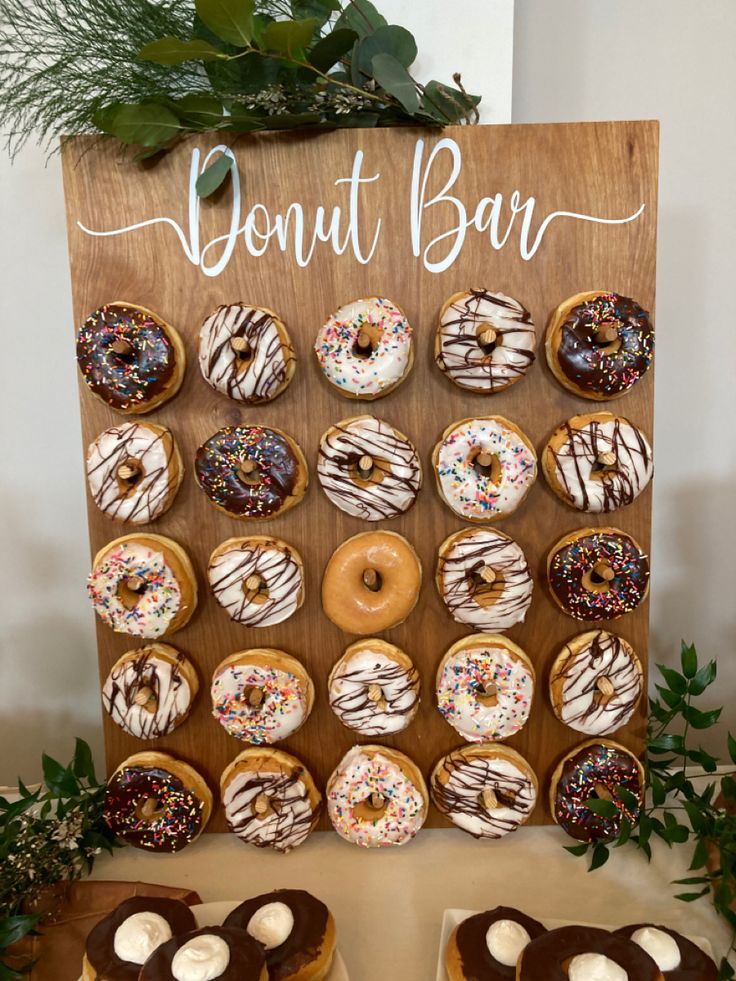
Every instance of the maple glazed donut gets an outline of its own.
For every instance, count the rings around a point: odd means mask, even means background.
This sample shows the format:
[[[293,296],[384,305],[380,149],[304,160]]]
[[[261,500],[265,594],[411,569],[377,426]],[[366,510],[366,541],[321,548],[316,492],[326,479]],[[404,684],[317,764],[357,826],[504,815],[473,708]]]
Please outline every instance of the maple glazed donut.
[[[113,427],[104,431],[89,445],[86,460],[86,475],[91,496],[98,509],[113,520],[135,524],[152,523],[172,505],[183,479],[183,466],[178,448],[170,430],[150,423],[136,421]]]
[[[308,472],[305,459],[297,443],[281,430],[262,426],[225,427],[210,437],[196,452],[195,471],[199,484],[215,507],[232,517],[243,520],[265,520],[281,515],[301,501],[308,484]]]
[[[328,679],[328,691],[330,707],[343,725],[364,735],[379,736],[401,732],[413,721],[419,706],[420,677],[410,658],[396,646],[377,638],[358,641],[349,646],[333,668]]]
[[[187,718],[199,687],[196,671],[190,662],[176,649],[166,644],[154,643],[123,654],[110,670],[102,689],[103,706],[114,722],[130,735],[140,739],[153,739],[169,734]]]
[[[545,446],[542,457],[542,467],[550,487],[563,502],[576,509],[590,513],[609,512],[632,503],[650,482],[653,472],[652,450],[643,433],[627,419],[604,411],[572,417],[558,427]]]
[[[428,808],[428,794],[422,773],[408,757],[396,750],[376,745],[363,745],[354,747],[346,753],[330,777],[326,789],[327,811],[334,828],[345,840],[363,847],[382,847],[403,845],[414,837],[425,822]]]
[[[433,463],[440,496],[452,511],[465,520],[479,522],[492,522],[509,516],[522,504],[536,478],[537,462],[533,445],[525,434],[502,415],[461,419],[447,428],[433,452]]]
[[[244,930],[219,926],[207,926],[200,929],[176,935],[158,947],[144,964],[136,981],[270,981],[262,947]]]
[[[718,970],[714,962],[699,946],[677,932],[665,926],[644,923],[629,925],[616,930],[615,934],[629,939],[641,947],[654,959],[663,975],[665,981],[717,981]]]
[[[176,394],[184,378],[186,358],[182,342],[176,331],[155,314],[143,307],[116,300],[102,307],[90,315],[78,331],[76,342],[77,362],[84,381],[92,393],[113,409],[124,414],[147,413]]]
[[[198,837],[206,825],[212,812],[212,795],[203,778],[191,766],[165,753],[149,751],[132,755],[119,766],[107,783],[104,802],[104,818],[109,828],[126,843],[142,849],[163,852],[179,851]]]
[[[571,728],[590,736],[611,734],[629,722],[641,699],[643,687],[643,675],[641,663],[631,646],[622,638],[602,630],[594,630],[576,636],[563,647],[552,665],[549,684],[551,706],[560,721]]]
[[[266,308],[255,307],[242,303],[219,306],[204,322],[199,335],[199,364],[204,379],[212,388],[234,400],[248,404],[256,404],[271,401],[284,391],[289,384],[295,371],[296,359],[286,327],[277,314]]]
[[[501,635],[475,634],[460,639],[448,649],[437,671],[436,686],[438,709],[447,722],[468,742],[480,742],[503,740],[518,732],[525,724],[528,718],[534,693],[535,673],[528,656],[520,647]]]
[[[397,517],[412,506],[422,485],[422,467],[415,447],[405,435],[386,422],[367,415],[342,420],[326,431],[320,441],[317,468],[318,478],[325,493],[332,503],[345,512],[368,521],[375,521]]]
[[[501,391],[521,379],[534,362],[536,341],[535,329],[529,313],[518,301],[500,293],[493,293],[484,289],[472,289],[466,292],[456,293],[445,302],[441,311],[435,341],[435,362],[453,383],[462,388],[481,393],[490,394]]]
[[[280,539],[263,536],[228,539],[215,549],[209,559],[207,574],[210,586],[216,599],[234,622],[251,627],[267,627],[283,622],[293,615],[302,605],[304,600],[304,571],[301,556],[295,548]]]
[[[545,932],[545,928],[540,922],[513,908],[500,907],[476,914],[465,919],[455,928],[449,938],[445,953],[445,965],[449,981],[512,981],[516,978],[516,965],[522,949],[532,940]]]
[[[656,963],[641,947],[625,938],[602,928],[573,925],[550,930],[530,942],[521,950],[516,970],[516,981],[602,981],[664,981]]]
[[[554,771],[550,786],[550,808],[554,821],[571,837],[586,843],[607,842],[619,837],[623,819],[633,827],[637,824],[644,797],[645,779],[643,767],[635,755],[621,745],[605,739],[591,739],[574,748],[563,758]],[[586,806],[589,800],[603,800],[613,802],[617,811],[611,816],[600,815]],[[635,797],[635,804],[622,799],[622,790]]]
[[[331,387],[347,398],[371,400],[383,397],[395,389],[410,371],[413,361],[412,329],[401,309],[387,298],[369,297],[356,300],[343,306],[332,315],[318,333],[314,346],[315,353],[322,372]]]
[[[297,659],[280,650],[268,648],[257,648],[236,653],[223,660],[214,671],[211,685],[212,715],[228,733],[238,739],[257,745],[274,743],[287,738],[302,726],[310,714],[314,700],[314,688],[309,674]]]
[[[477,838],[497,839],[516,830],[527,821],[536,806],[538,787],[536,776],[526,760],[518,753],[504,745],[479,744],[460,748],[444,756],[437,764],[432,774],[430,785],[432,800],[439,811],[459,828]]]
[[[344,542],[335,550],[326,567],[322,584],[322,601],[325,614],[344,632],[356,634],[372,634],[388,629],[404,621],[416,605],[422,578],[421,564],[416,552],[406,539],[394,532],[385,531],[359,533]]]
[[[187,624],[197,605],[196,579],[190,559],[182,547],[169,538],[152,534],[133,534],[116,539],[101,549],[94,558],[92,570],[87,580],[87,591],[97,616],[116,632],[149,639],[154,639],[169,635]]]
[[[563,537],[550,551],[547,562],[547,573],[551,594],[558,605],[569,615],[579,620],[592,621],[618,618],[639,606],[646,597],[649,585],[649,559],[633,538],[617,528],[595,528],[581,529]]]
[[[220,784],[222,801],[228,826],[233,833],[246,843],[287,853],[304,842],[318,821],[322,799],[307,768],[296,758],[281,750],[262,747],[252,747],[241,752],[222,774]]]
[[[524,620],[532,600],[533,582],[526,558],[521,548],[514,540],[494,528],[465,528],[449,536],[440,546],[435,579],[438,591],[450,614],[457,622],[471,625],[477,629],[493,633],[505,630]]]
[[[634,300],[613,292],[593,291],[576,294],[562,303],[551,316],[546,335],[546,353],[549,366],[559,383],[578,396],[600,401],[617,398],[627,393],[648,370],[653,360],[654,332],[649,316]]]

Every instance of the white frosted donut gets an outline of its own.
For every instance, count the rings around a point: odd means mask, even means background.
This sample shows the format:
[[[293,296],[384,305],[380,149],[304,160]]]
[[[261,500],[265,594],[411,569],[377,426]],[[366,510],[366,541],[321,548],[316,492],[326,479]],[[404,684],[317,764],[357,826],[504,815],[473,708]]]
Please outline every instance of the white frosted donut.
[[[376,736],[400,732],[408,726],[416,714],[419,704],[419,674],[409,658],[398,648],[379,639],[368,639],[351,645],[333,668],[328,681],[329,702],[333,711],[345,726],[366,735]]]
[[[183,478],[181,459],[170,429],[149,423],[133,422],[106,429],[88,446],[86,468],[89,490],[96,506],[111,519],[137,524],[151,523],[166,511],[173,501]]]
[[[132,736],[141,739],[153,739],[166,735],[175,729],[188,715],[197,686],[195,671],[185,657],[174,648],[163,644],[155,644],[127,653],[114,664],[105,681],[102,691],[103,706],[115,723]]]
[[[550,693],[553,710],[560,721],[577,731],[593,736],[606,735],[614,732],[629,722],[641,698],[643,689],[643,674],[640,662],[630,645],[622,638],[603,630],[595,630],[578,635],[562,648],[552,667],[550,675]]]
[[[605,412],[599,412],[572,417],[560,426],[550,438],[544,450],[543,467],[552,488],[567,504],[579,510],[591,513],[609,512],[632,503],[649,483],[653,474],[653,459],[651,447],[641,431],[627,419]]]
[[[236,739],[258,745],[276,743],[289,737],[301,727],[311,711],[314,695],[311,680],[302,665],[294,658],[282,651],[265,648],[239,652],[226,658],[214,671],[211,685],[212,715]]]
[[[321,438],[318,457],[317,472],[322,487],[330,501],[345,512],[368,521],[376,521],[396,517],[412,507],[422,483],[422,468],[416,449],[410,440],[386,422],[369,416],[362,416],[344,420],[331,427]],[[360,469],[364,462],[368,464],[368,469]]]
[[[487,522],[501,519],[513,513],[523,501],[535,480],[537,472],[536,455],[530,441],[514,424],[499,415],[461,420],[449,427],[435,448],[433,459],[440,495],[454,512],[467,520]]]
[[[228,539],[211,554],[207,571],[208,579],[216,600],[235,622],[252,627],[266,627],[286,621],[302,605],[304,597],[304,577],[302,560],[297,550],[282,540],[260,536]]]
[[[273,311],[240,303],[220,307],[205,320],[200,332],[199,343],[199,364],[204,379],[212,388],[237,401],[253,404],[272,400],[286,388],[292,378],[295,367],[295,356],[285,326]]]
[[[427,793],[421,773],[407,757],[395,750],[378,746],[356,746],[347,752],[329,779],[326,792],[328,814],[336,831],[346,840],[364,847],[394,846],[404,844],[415,836],[425,822],[427,811]]]
[[[524,726],[528,718],[533,698],[535,675],[531,663],[523,650],[501,635],[475,634],[461,639],[450,647],[438,669],[436,685],[439,712],[467,742],[500,741],[512,736]]]
[[[496,529],[488,528],[469,528],[453,534],[440,546],[436,578],[439,592],[450,613],[455,620],[489,632],[505,630],[524,620],[532,600],[533,582],[524,553],[516,542]]]
[[[529,313],[518,301],[501,293],[493,293],[484,289],[472,289],[466,292],[455,294],[446,303],[441,311],[435,349],[435,360],[439,367],[457,386],[479,392],[492,393],[500,391],[517,381],[524,375],[535,360],[535,329]]]
[[[314,349],[322,371],[328,381],[347,397],[374,399],[386,394],[399,384],[408,372],[412,363],[412,329],[400,308],[386,298],[370,297],[353,301],[337,310],[320,330],[315,341]],[[371,344],[363,348],[359,346],[361,335],[366,335]]]

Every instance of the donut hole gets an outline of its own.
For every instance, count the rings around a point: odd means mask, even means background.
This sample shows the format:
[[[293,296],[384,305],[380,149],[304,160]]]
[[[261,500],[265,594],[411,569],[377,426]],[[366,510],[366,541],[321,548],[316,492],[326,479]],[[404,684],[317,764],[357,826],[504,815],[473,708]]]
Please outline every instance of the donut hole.
[[[388,806],[388,801],[383,795],[373,792],[367,798],[355,805],[353,809],[353,815],[356,820],[374,824],[382,819]]]
[[[132,700],[133,704],[140,706],[143,710],[152,714],[156,711],[157,705],[157,700],[153,686],[153,679],[151,678],[147,681],[143,679],[135,691]]]
[[[382,483],[385,477],[391,471],[388,462],[383,460],[377,460],[369,455],[365,454],[352,460],[348,463],[348,472],[351,480],[356,484],[363,487]]]
[[[129,341],[122,337],[117,337],[110,345],[111,350],[118,359],[126,364],[130,364],[135,359],[136,353],[134,347]]]
[[[247,339],[242,336],[236,336],[230,339],[230,346],[235,356],[235,365],[238,371],[246,371],[253,359],[254,353]]]
[[[378,570],[371,568],[366,568],[362,575],[362,581],[365,588],[372,592],[379,592],[383,585],[383,578],[381,574]]]
[[[477,325],[476,332],[476,339],[481,349],[485,355],[490,356],[496,348],[502,345],[503,341],[503,336],[494,329],[490,323],[482,322]]]
[[[605,561],[597,561],[595,565],[584,573],[581,582],[582,586],[587,590],[594,593],[606,593],[611,589],[612,583],[615,577],[615,572],[611,566]]]
[[[497,603],[503,593],[504,583],[503,575],[481,561],[479,561],[467,571],[466,576],[473,601],[481,607],[488,607]]]
[[[596,690],[593,697],[593,700],[596,707],[604,707],[615,697],[615,688],[610,678],[606,676],[600,676],[596,682]]]
[[[494,681],[490,679],[484,679],[476,683],[474,687],[475,696],[478,702],[485,707],[495,707],[498,703],[498,688]]]
[[[275,814],[278,815],[282,806],[281,801],[262,792],[255,799],[253,803],[253,810],[255,818],[261,821],[266,820]]]
[[[592,463],[590,475],[592,479],[602,480],[612,473],[617,471],[618,467],[617,455],[611,450],[600,452]]]
[[[362,359],[368,359],[372,356],[378,344],[380,333],[379,329],[375,326],[370,324],[364,324],[360,328],[352,347],[352,353],[354,357]]]
[[[385,697],[383,690],[380,685],[374,683],[369,685],[366,690],[366,696],[369,701],[374,704],[379,711],[385,711],[388,705],[387,699]]]
[[[261,706],[265,698],[265,692],[263,689],[256,686],[247,686],[242,693],[242,700],[245,704],[247,708],[259,709]]]
[[[502,476],[502,468],[500,459],[498,455],[480,447],[474,450],[470,458],[470,463],[474,470],[481,476],[488,478],[492,483],[496,484],[500,483]]]
[[[624,325],[620,321],[614,318],[602,321],[598,324],[592,324],[592,330],[591,343],[606,354],[612,354],[619,350],[621,346],[621,338],[618,330]]]
[[[138,801],[136,804],[135,813],[139,821],[147,823],[153,823],[160,820],[165,817],[166,810],[163,804],[156,797],[149,797]]]
[[[240,480],[247,485],[254,485],[259,483],[261,479],[260,469],[257,463],[252,460],[245,460],[239,465],[237,474]]]
[[[143,475],[143,467],[139,460],[129,457],[120,464],[116,471],[116,477],[121,494],[126,495],[133,492]]]
[[[117,596],[119,600],[126,609],[131,610],[139,603],[148,586],[143,576],[133,575],[124,578],[119,581],[117,589]]]
[[[252,603],[258,605],[262,605],[268,601],[270,596],[267,584],[259,574],[255,573],[248,576],[242,583],[242,591],[248,603]]]

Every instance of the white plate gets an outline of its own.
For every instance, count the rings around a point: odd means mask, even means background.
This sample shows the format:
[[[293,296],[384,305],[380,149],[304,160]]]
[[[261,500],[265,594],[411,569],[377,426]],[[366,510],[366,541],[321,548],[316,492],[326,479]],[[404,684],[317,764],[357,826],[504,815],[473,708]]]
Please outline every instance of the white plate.
[[[460,922],[480,911],[457,909],[445,909],[443,916],[437,967],[436,981],[447,981],[447,975],[444,964],[444,957],[447,944],[451,933]],[[616,928],[606,924],[598,924],[582,923],[578,921],[562,920],[544,917],[541,922],[550,929],[571,925],[594,926],[611,930]],[[708,956],[713,957],[712,947],[708,939],[689,935],[685,935],[690,940],[698,945]]]
[[[225,901],[213,902],[192,906],[191,908],[199,927],[212,926],[220,926],[229,913],[239,905],[242,900],[236,901]],[[350,981],[345,964],[339,950],[336,950],[330,972],[325,981]]]

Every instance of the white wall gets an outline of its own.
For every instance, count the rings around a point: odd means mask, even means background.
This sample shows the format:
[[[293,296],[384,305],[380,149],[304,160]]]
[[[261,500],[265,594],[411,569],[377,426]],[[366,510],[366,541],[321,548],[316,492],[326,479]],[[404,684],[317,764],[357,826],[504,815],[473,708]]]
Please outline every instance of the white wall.
[[[736,689],[736,627],[733,594],[736,523],[733,519],[736,444],[731,427],[736,417],[736,328],[731,290],[736,256],[736,195],[732,181],[736,148],[734,121],[736,5],[732,0],[647,0],[518,0],[515,20],[514,117],[517,122],[656,117],[663,122],[658,289],[657,458],[652,625],[652,659],[672,660],[681,636],[696,640],[703,655],[718,656],[722,682],[718,697],[731,703]],[[70,348],[71,317],[61,183],[56,159],[46,167],[41,153],[29,148],[11,166],[0,156],[0,313],[3,335],[0,394],[0,502],[3,629],[0,633],[0,783],[36,776],[41,749],[67,757],[73,733],[90,739],[100,758],[98,691],[92,624],[82,589],[88,563],[75,367]],[[484,93],[487,120],[503,119],[509,100],[501,82],[510,62],[502,28],[490,29],[487,16],[504,16],[511,6],[504,0],[399,0],[377,0],[382,10],[416,30],[423,56],[419,70],[446,77],[459,68],[469,89]]]

